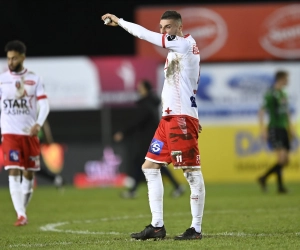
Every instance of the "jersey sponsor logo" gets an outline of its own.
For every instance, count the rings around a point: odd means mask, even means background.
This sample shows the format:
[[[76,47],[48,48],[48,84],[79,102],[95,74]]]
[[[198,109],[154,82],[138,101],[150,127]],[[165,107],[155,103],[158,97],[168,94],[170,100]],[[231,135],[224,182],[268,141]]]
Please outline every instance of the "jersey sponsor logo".
[[[4,107],[5,108],[24,108],[28,109],[27,102],[27,100],[23,99],[18,99],[20,100],[14,99],[6,99],[3,101]]]
[[[193,96],[191,96],[190,99],[191,103],[191,107],[197,107],[196,100],[197,99]]]
[[[167,40],[170,41],[177,40],[176,35],[167,35]]]
[[[149,148],[148,152],[152,153],[156,155],[160,155],[160,153],[162,149],[164,144],[163,142],[158,140],[154,138],[151,143]]]
[[[36,82],[31,80],[26,80],[25,79],[24,84],[29,85],[35,85]]]
[[[19,151],[15,150],[10,150],[9,153],[9,161],[14,162],[19,162]]]
[[[26,114],[26,115],[30,114],[29,107],[28,103],[29,104],[30,104],[28,100],[21,98],[23,99],[7,99],[3,100],[3,110],[2,110],[5,114],[14,115]]]

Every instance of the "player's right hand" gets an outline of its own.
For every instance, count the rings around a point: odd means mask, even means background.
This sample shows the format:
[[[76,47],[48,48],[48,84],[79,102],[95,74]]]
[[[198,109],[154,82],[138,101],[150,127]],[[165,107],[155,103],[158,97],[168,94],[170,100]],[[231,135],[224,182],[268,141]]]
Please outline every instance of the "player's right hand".
[[[111,22],[105,25],[112,26],[118,26],[118,24],[119,18],[112,14],[107,13],[107,14],[104,15],[100,18],[104,21],[106,18],[110,18],[111,20]]]
[[[32,136],[37,136],[41,128],[42,127],[38,124],[36,124],[32,127],[31,127],[29,135]]]

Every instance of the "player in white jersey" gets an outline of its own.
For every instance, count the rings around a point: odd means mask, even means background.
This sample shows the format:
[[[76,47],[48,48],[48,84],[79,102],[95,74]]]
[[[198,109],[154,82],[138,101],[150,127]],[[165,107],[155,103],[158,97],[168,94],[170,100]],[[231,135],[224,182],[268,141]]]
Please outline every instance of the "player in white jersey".
[[[9,70],[0,75],[1,118],[2,145],[4,157],[4,164],[9,176],[9,188],[12,201],[18,217],[15,226],[21,226],[27,224],[26,208],[31,198],[33,192],[34,176],[34,172],[40,170],[40,148],[39,141],[37,136],[49,113],[49,105],[48,101],[41,78],[33,73],[24,68],[23,63],[25,59],[26,51],[26,47],[23,42],[15,40],[7,43],[5,49]]]
[[[152,217],[151,224],[147,226],[142,232],[130,234],[132,238],[145,240],[151,238],[164,238],[166,234],[163,218],[163,194],[164,190],[161,177],[160,168],[166,164],[173,163],[174,167],[182,169],[191,189],[190,203],[192,216],[192,222],[190,227],[182,234],[175,237],[176,240],[202,239],[201,229],[204,206],[205,194],[204,180],[201,172],[200,157],[198,145],[198,134],[202,129],[199,124],[197,107],[195,97],[197,90],[200,73],[200,55],[195,40],[189,35],[183,36],[181,15],[175,11],[166,11],[162,16],[160,22],[160,33],[150,31],[139,25],[124,20],[108,13],[102,16],[102,20],[111,19],[106,25],[113,26],[120,26],[133,35],[151,43],[169,50],[164,70],[165,74],[165,80],[162,95],[163,112],[162,118],[151,143],[142,168],[147,181],[149,201]]]

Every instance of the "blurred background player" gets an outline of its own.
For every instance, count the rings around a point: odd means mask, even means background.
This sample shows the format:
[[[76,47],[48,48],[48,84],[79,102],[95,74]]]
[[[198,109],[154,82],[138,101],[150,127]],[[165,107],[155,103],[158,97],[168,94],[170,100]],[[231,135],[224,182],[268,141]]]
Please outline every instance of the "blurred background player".
[[[43,161],[43,157],[41,157],[41,166],[40,171],[38,171],[36,172],[36,176],[47,180],[52,183],[55,187],[59,189],[63,187],[64,183],[64,180],[62,176],[58,174],[52,174],[54,173],[48,171]],[[47,119],[44,123],[44,124],[38,134],[38,137],[41,144],[50,144],[54,143],[50,125]]]
[[[145,229],[140,232],[131,234],[131,238],[144,240],[152,238],[164,238],[166,234],[163,217],[163,199],[164,189],[161,176],[161,168],[172,162],[175,169],[182,169],[185,177],[190,186],[191,194],[190,199],[190,203],[192,218],[191,226],[183,233],[175,237],[176,240],[200,240],[202,236],[201,230],[205,196],[205,189],[203,177],[201,170],[200,156],[198,144],[198,134],[201,130],[198,118],[198,112],[196,102],[196,95],[200,73],[200,54],[195,40],[189,35],[183,36],[183,27],[181,15],[175,11],[167,11],[161,16],[160,25],[160,33],[150,31],[139,25],[124,20],[108,13],[102,16],[102,20],[110,18],[109,26],[120,26],[133,35],[139,38],[161,47],[168,49],[168,55],[164,69],[165,79],[162,94],[162,101],[163,111],[162,118],[152,140],[143,164],[142,169],[147,181],[148,193],[150,209],[152,214],[152,221]]]
[[[49,105],[48,101],[41,78],[32,72],[27,70],[23,65],[26,55],[26,47],[23,42],[15,40],[7,43],[4,50],[7,54],[7,61],[9,70],[0,75],[1,117],[2,146],[3,150],[5,168],[8,172],[10,193],[13,204],[18,217],[15,226],[21,226],[27,224],[26,208],[32,196],[34,179],[34,172],[40,171],[40,144],[37,136],[47,117],[49,112]],[[21,175],[23,177],[21,182]]]
[[[121,193],[122,198],[136,198],[136,191],[139,185],[144,179],[144,175],[141,169],[141,167],[145,159],[144,156],[148,150],[149,146],[149,143],[151,140],[159,122],[159,116],[158,109],[161,102],[159,97],[152,91],[152,86],[150,82],[146,80],[143,80],[138,83],[137,87],[137,91],[140,97],[140,98],[136,103],[136,119],[131,121],[130,125],[114,134],[114,141],[118,142],[122,141],[124,137],[130,136],[133,145],[130,148],[130,155],[132,156],[132,160],[134,168],[133,177],[135,182],[133,186],[128,190]],[[171,182],[174,188],[174,189],[171,195],[175,198],[180,196],[184,193],[184,189],[176,180],[170,171],[167,167],[161,169],[161,173],[167,177]]]
[[[287,165],[289,161],[290,139],[294,134],[290,120],[288,98],[284,90],[288,83],[288,72],[284,71],[278,71],[275,75],[275,81],[271,88],[266,93],[264,96],[264,103],[259,112],[259,123],[262,137],[264,141],[268,141],[269,145],[276,155],[276,163],[261,176],[258,181],[263,191],[267,191],[267,180],[271,174],[276,174],[277,176],[278,193],[286,193],[287,191],[283,184],[282,171],[283,167]],[[265,126],[264,117],[267,112],[269,120],[267,126]]]

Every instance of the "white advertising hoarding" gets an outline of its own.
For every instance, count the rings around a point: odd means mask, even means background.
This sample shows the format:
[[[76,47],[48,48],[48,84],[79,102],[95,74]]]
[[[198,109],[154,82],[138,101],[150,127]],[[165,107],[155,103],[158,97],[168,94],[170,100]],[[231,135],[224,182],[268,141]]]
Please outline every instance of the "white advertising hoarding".
[[[24,61],[24,65],[28,70],[33,72],[42,77],[50,104],[51,110],[69,110],[92,109],[96,109],[100,107],[99,96],[101,92],[100,85],[98,82],[98,75],[96,66],[90,61],[88,57],[50,57],[48,58],[28,58]],[[4,59],[0,59],[0,66],[1,72],[7,70],[7,61]]]

